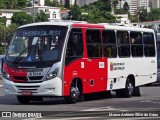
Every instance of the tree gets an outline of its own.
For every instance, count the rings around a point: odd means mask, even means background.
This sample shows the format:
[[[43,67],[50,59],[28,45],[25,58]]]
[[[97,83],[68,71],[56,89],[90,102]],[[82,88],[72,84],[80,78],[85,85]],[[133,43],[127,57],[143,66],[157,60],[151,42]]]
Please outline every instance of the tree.
[[[70,18],[74,20],[80,20],[81,18],[81,10],[80,9],[77,5],[73,5],[75,6],[71,7],[69,14]]]
[[[5,33],[5,28],[4,24],[0,24],[0,44],[1,46],[3,42],[4,44],[4,33],[5,35],[4,31]]]
[[[21,11],[21,12],[14,13],[11,19],[12,21],[12,23],[14,23],[18,25],[22,25],[30,23],[32,23],[32,16],[28,14],[25,12]]]
[[[51,0],[53,1],[49,0],[46,0],[45,3],[46,6],[59,7],[59,2],[58,4],[57,0]]]
[[[41,22],[48,21],[48,17],[47,16],[44,12],[44,11],[41,10],[39,14],[38,12],[35,19],[36,22]]]
[[[139,18],[140,22],[148,21],[147,20],[147,14],[148,14],[146,9],[141,10],[143,11],[139,11],[138,15],[139,13]]]
[[[111,0],[112,10],[112,12],[114,12],[118,3],[118,0]]]
[[[0,25],[1,23],[5,25],[6,23],[6,19],[7,21],[6,17],[0,17]]]
[[[7,7],[8,9],[12,9],[16,8],[17,2],[17,0],[8,0],[6,1]]]
[[[17,3],[16,8],[21,9],[26,7],[28,3],[28,0],[17,0]]]
[[[18,27],[18,25],[16,24],[13,24],[9,25],[6,29],[6,42],[9,43],[15,32]]]
[[[6,9],[6,0],[0,0],[0,9]]]
[[[130,9],[128,3],[126,1],[123,6],[124,11],[127,13],[129,10]]]
[[[66,8],[70,8],[70,0],[66,0],[64,7]]]

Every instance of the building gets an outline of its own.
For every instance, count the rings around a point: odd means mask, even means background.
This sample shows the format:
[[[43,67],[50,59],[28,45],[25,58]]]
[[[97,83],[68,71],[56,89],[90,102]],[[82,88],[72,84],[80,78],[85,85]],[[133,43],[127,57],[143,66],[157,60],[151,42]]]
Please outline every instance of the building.
[[[5,17],[6,19],[6,26],[10,25],[11,23],[11,17],[12,17],[14,13],[22,11],[22,10],[8,9],[0,9],[0,17]]]
[[[79,6],[89,5],[89,4],[97,1],[99,0],[77,0],[76,4]]]
[[[151,2],[150,1],[152,0],[138,0],[138,9],[142,9],[140,8],[144,9],[148,10],[146,11],[149,12],[151,11]]]
[[[118,3],[116,7],[118,9],[123,8],[125,2],[129,3],[128,4],[130,9],[129,10],[129,11],[131,15],[135,15],[137,11],[138,7],[138,1],[136,0],[120,0],[122,1],[118,1]]]
[[[160,0],[150,0],[151,9],[154,8],[159,8],[160,6]]]
[[[34,14],[35,15],[41,11],[45,12],[45,13],[48,17],[49,22],[50,21],[54,20],[58,20],[62,18],[61,17],[60,8],[59,7],[55,7],[43,6],[35,6],[33,7],[28,7],[24,8],[24,11],[28,13],[29,14],[33,15]]]

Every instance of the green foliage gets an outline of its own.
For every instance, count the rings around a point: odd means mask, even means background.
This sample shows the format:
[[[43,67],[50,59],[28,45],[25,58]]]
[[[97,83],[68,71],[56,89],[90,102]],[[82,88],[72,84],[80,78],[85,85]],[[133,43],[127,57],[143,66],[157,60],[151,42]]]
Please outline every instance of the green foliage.
[[[74,7],[71,7],[69,14],[70,18],[73,20],[81,20],[81,12],[80,8],[76,5],[72,6]]]
[[[139,12],[139,18],[140,22],[143,22],[148,20],[147,16],[148,14],[146,9],[143,9],[143,10]]]
[[[1,23],[5,25],[6,23],[6,17],[0,17],[0,25]]]
[[[4,25],[0,24],[0,44],[1,46],[3,42],[4,44],[5,34],[5,29],[6,29]]]
[[[6,42],[9,43],[16,30],[18,27],[18,25],[16,24],[13,24],[9,25],[6,29],[6,34],[5,32],[6,36]]]
[[[17,0],[6,0],[6,4],[8,9],[15,9],[17,4]]]
[[[0,55],[6,54],[5,53],[5,46],[0,45]]]
[[[21,11],[21,12],[14,13],[11,19],[13,21],[11,22],[19,25],[22,25],[30,23],[32,23],[32,16],[28,14],[25,12]]]
[[[129,3],[125,2],[123,8],[125,12],[129,12],[129,8],[130,9],[128,4]]]
[[[39,14],[38,12],[35,19],[36,22],[41,22],[48,21],[48,18],[46,14],[41,10]]]
[[[17,9],[21,9],[27,7],[28,0],[17,0],[17,4],[16,7]]]
[[[64,7],[66,8],[70,8],[70,0],[66,0]]]
[[[6,9],[6,0],[0,0],[0,9]]]
[[[125,9],[120,8],[121,9],[115,9],[115,14],[126,14],[129,13],[124,10]]]
[[[53,1],[49,0],[45,0],[45,4],[46,6],[59,7],[59,2],[58,4],[57,0],[51,0]]]

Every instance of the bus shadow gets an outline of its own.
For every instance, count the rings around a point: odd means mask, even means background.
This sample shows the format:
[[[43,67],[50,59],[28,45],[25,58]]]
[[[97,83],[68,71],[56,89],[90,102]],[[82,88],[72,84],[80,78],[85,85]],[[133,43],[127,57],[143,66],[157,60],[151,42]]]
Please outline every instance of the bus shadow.
[[[0,96],[0,104],[3,105],[53,105],[64,104],[68,104],[65,100],[65,98],[64,97],[50,98],[43,98],[43,100],[35,100],[37,101],[32,100],[27,104],[23,104],[19,103],[16,96]],[[84,95],[84,101],[82,102],[90,101],[99,100],[108,99],[115,98],[117,97],[113,94],[109,95],[111,94],[101,93],[91,93],[93,94],[88,94]]]

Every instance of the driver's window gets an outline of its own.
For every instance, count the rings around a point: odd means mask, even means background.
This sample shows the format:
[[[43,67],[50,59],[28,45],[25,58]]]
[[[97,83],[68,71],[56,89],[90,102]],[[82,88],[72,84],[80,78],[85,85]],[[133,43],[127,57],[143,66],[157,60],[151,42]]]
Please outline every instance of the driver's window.
[[[68,65],[68,64],[76,59],[81,58],[83,55],[83,43],[82,34],[82,30],[80,29],[72,29],[70,33],[68,42],[66,52],[66,57],[65,64]]]

